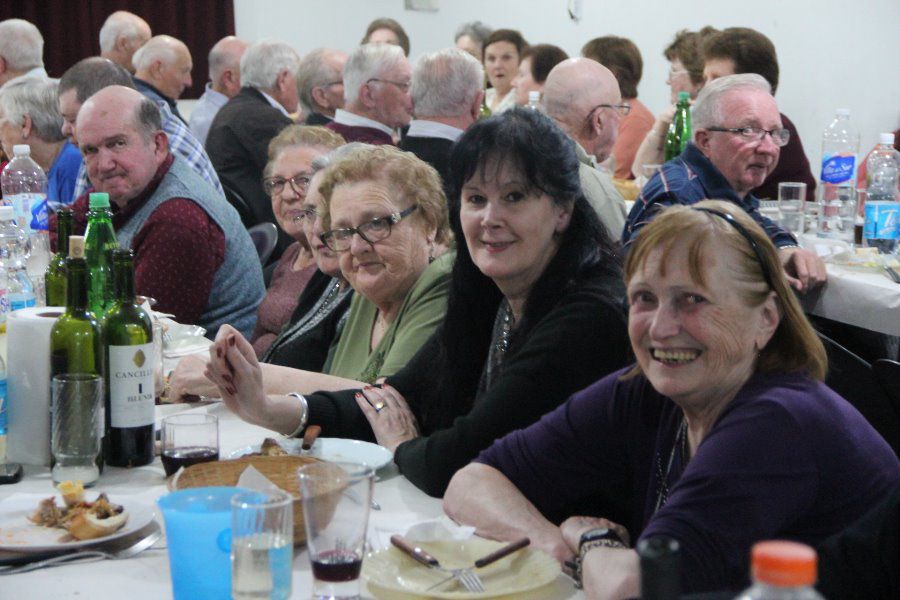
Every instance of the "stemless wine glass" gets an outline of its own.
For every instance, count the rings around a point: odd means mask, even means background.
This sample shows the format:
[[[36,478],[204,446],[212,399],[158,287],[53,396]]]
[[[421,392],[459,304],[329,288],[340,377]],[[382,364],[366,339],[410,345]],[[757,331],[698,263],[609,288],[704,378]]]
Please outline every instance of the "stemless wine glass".
[[[346,600],[359,598],[360,590],[359,578],[362,564],[374,477],[374,470],[366,465],[340,462],[319,462],[302,467],[298,471],[308,549],[314,580],[313,599]]]
[[[184,413],[164,418],[162,424],[161,447],[161,459],[167,476],[171,476],[181,468],[204,462],[219,460],[219,441],[218,420],[215,415],[196,413]]]
[[[103,399],[104,393],[104,382],[102,377],[92,374],[72,373],[53,376],[51,384],[51,450],[55,463],[52,469],[52,478],[55,484],[68,480],[79,480],[86,486],[93,485],[99,477],[99,469],[96,461],[100,453],[104,419]]]
[[[806,195],[806,184],[802,182],[780,182],[778,188],[778,199],[781,219],[778,225],[796,235],[803,233],[804,229],[805,212],[804,207]]]
[[[249,491],[237,494],[231,499],[232,515],[232,539],[231,554],[232,576],[232,599],[237,600],[252,600],[262,598],[273,600],[287,600],[291,594],[293,546],[293,496],[281,490]]]

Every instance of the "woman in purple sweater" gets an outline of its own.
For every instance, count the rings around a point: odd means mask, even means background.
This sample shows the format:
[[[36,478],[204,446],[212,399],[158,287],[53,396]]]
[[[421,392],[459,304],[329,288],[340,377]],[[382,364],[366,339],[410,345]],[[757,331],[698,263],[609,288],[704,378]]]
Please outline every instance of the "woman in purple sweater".
[[[785,538],[815,545],[850,524],[879,502],[900,479],[900,463],[890,447],[852,406],[822,383],[827,365],[825,352],[782,274],[775,249],[761,228],[731,203],[705,201],[690,207],[670,207],[639,235],[624,267],[629,301],[629,335],[638,364],[600,380],[533,425],[502,438],[454,477],[444,499],[445,510],[456,520],[477,526],[479,534],[503,540],[527,536],[562,562],[575,557],[588,598],[621,598],[639,596],[639,559],[629,540],[666,535],[680,542],[684,591],[701,591],[744,587],[748,581],[749,547],[762,539]]]

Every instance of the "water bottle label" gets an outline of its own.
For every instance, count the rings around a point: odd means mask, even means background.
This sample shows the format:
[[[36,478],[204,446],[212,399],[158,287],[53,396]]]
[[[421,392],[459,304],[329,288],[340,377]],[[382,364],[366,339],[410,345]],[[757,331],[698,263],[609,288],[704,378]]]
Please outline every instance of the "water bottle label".
[[[7,410],[8,406],[7,397],[7,381],[4,375],[0,380],[0,435],[6,434],[8,426],[8,417]]]
[[[33,231],[47,231],[49,226],[48,203],[45,196],[41,198],[33,203],[31,209],[31,219],[30,226]]]
[[[26,308],[36,306],[36,300],[33,295],[25,296],[17,295],[19,296],[9,299],[9,310],[10,312]]]
[[[27,193],[11,195],[8,200],[14,208],[17,221],[20,227],[28,233],[35,231],[48,229],[48,215],[46,198],[45,194]]]
[[[835,154],[823,158],[821,179],[823,183],[834,184],[838,184],[852,180],[855,163],[855,156]]]
[[[894,202],[887,202],[885,203],[867,203],[865,207],[865,222],[863,235],[865,239],[882,240],[896,240],[900,239],[900,203]]]
[[[0,323],[5,323],[6,317],[10,311],[10,304],[6,289],[0,289]]]

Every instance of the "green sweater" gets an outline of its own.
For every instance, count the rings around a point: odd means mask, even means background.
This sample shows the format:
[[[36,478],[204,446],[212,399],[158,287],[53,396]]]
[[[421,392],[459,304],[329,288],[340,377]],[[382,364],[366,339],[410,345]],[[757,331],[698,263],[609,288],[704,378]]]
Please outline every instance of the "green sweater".
[[[438,258],[427,267],[409,291],[396,317],[385,332],[377,347],[369,353],[371,335],[377,314],[377,307],[360,294],[353,294],[348,318],[325,370],[328,374],[370,383],[393,374],[406,365],[442,321],[446,311],[452,265],[455,258],[455,252],[449,251]]]

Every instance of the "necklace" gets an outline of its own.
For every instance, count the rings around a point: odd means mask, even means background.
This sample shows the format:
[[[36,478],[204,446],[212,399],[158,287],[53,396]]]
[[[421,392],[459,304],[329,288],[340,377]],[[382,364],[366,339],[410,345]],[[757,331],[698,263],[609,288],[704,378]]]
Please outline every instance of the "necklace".
[[[509,347],[513,321],[513,315],[511,307],[508,302],[504,301],[500,317],[499,332],[495,345],[495,349],[499,354],[498,360],[502,360],[502,356],[508,351]]]
[[[661,453],[657,450],[656,457],[657,483],[657,496],[654,510],[654,514],[660,510],[667,502],[669,491],[668,481],[674,462],[676,452],[680,452],[681,464],[682,471],[687,462],[687,426],[683,415],[678,427],[670,454],[665,472],[663,472],[662,466]]]

